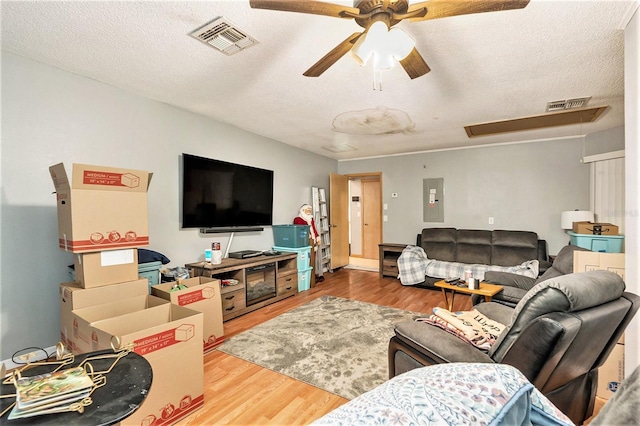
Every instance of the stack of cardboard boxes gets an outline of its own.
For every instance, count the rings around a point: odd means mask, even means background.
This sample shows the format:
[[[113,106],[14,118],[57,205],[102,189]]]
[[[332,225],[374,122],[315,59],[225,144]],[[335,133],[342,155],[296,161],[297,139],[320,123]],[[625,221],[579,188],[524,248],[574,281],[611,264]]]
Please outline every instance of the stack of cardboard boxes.
[[[620,235],[618,226],[610,223],[584,222],[573,222],[573,230],[568,232],[571,244],[596,252],[619,253],[623,251],[623,243],[624,237]]]
[[[624,379],[624,334],[619,340],[605,362],[599,369],[598,374],[597,397],[608,400],[613,396],[620,384]],[[622,253],[607,253],[583,251],[574,251],[574,272],[583,272],[595,270],[607,270],[615,273],[625,280],[625,255]]]
[[[188,415],[203,405],[203,313],[149,294],[148,279],[138,277],[137,248],[148,244],[147,190],[152,176],[149,172],[98,166],[74,164],[70,180],[63,165],[59,163],[49,168],[56,191],[60,249],[73,253],[76,282],[60,284],[60,312],[61,340],[74,354],[133,345],[133,350],[147,359],[153,370],[153,384],[142,406],[122,423],[141,425],[171,424]],[[219,295],[219,283],[212,280],[211,287]]]

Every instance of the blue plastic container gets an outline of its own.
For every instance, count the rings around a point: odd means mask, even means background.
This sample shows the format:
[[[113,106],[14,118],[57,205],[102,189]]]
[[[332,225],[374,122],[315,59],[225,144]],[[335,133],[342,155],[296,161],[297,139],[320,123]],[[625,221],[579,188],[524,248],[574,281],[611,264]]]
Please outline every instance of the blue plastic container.
[[[308,268],[305,270],[299,270],[298,273],[298,290],[299,292],[309,290],[310,288],[311,279],[312,271],[313,268]]]
[[[151,286],[159,284],[160,278],[160,273],[159,271],[162,265],[161,261],[150,262],[142,263],[138,265],[138,274],[140,278],[146,278],[149,282],[149,294],[151,294]]]
[[[309,246],[298,248],[294,248],[278,246],[273,246],[273,250],[283,252],[294,252],[298,254],[297,261],[297,268],[299,271],[304,270],[312,266],[310,263],[311,247]]]
[[[274,225],[272,226],[274,238],[274,245],[277,246],[291,248],[297,248],[309,246],[309,225],[298,225],[288,224],[286,225]]]
[[[622,248],[624,236],[622,235],[601,235],[579,234],[569,231],[568,232],[571,244],[577,246],[596,252],[618,253],[622,253]]]

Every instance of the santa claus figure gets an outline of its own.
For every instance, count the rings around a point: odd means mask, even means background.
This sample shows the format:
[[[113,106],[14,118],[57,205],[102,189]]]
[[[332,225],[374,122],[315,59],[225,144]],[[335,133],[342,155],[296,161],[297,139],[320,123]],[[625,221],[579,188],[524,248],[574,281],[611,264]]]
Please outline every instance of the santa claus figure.
[[[311,245],[313,246],[312,253],[316,278],[316,282],[323,282],[322,260],[320,255],[319,257],[316,252],[317,248],[321,243],[321,239],[316,227],[312,212],[312,206],[305,204],[300,207],[298,216],[294,218],[293,223],[299,225],[309,225]]]
[[[299,214],[294,220],[293,223],[299,225],[310,225],[310,238],[313,243],[312,245],[320,245],[320,237],[315,225],[315,222],[312,213],[312,209],[310,205],[305,204],[300,207]]]

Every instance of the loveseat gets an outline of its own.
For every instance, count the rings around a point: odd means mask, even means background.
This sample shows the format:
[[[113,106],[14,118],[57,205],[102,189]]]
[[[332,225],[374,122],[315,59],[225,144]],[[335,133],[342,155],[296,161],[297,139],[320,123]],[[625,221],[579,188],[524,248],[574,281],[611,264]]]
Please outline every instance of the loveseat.
[[[416,245],[424,250],[428,258],[448,262],[458,262],[466,264],[481,264],[503,266],[515,266],[531,260],[539,260],[538,269],[541,276],[551,265],[548,258],[546,241],[539,239],[535,232],[506,230],[474,230],[451,228],[425,228],[417,236]],[[434,288],[434,283],[444,277],[436,277],[426,276],[424,282],[415,285],[419,287]]]

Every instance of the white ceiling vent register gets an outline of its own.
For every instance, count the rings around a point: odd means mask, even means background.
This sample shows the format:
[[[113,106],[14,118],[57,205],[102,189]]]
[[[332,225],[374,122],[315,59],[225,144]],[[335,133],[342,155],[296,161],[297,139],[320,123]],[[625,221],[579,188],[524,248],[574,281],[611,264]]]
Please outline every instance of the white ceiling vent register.
[[[247,35],[245,31],[241,30],[235,25],[223,18],[219,18],[189,34],[195,38],[218,50],[227,55],[232,55],[259,43],[252,37]]]
[[[579,108],[585,107],[591,98],[592,97],[585,97],[581,98],[577,98],[565,100],[556,101],[548,102],[546,110],[547,112],[563,110]]]

